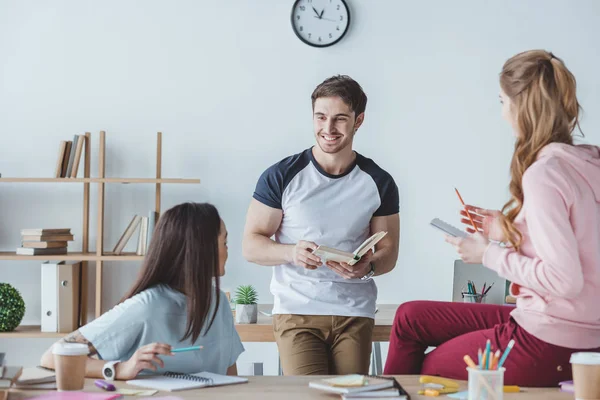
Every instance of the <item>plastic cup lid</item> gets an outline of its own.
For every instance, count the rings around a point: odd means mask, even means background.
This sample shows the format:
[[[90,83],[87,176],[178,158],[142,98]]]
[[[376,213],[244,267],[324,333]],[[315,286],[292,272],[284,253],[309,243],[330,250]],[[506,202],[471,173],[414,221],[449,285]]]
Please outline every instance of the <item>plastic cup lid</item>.
[[[571,354],[570,362],[573,364],[596,365],[600,365],[600,353],[590,352],[579,352]]]
[[[53,354],[60,355],[71,356],[88,355],[89,351],[87,344],[75,343],[56,343],[53,347]]]

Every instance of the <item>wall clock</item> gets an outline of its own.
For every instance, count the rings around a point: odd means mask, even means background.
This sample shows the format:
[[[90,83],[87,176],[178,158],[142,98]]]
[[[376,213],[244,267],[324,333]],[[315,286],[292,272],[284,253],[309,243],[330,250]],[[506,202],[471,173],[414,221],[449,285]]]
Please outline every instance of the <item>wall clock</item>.
[[[300,40],[309,45],[315,47],[328,47],[340,41],[344,36],[348,30],[350,22],[350,13],[347,5],[344,0],[296,0],[293,6],[291,16],[291,21],[293,29],[296,35]]]

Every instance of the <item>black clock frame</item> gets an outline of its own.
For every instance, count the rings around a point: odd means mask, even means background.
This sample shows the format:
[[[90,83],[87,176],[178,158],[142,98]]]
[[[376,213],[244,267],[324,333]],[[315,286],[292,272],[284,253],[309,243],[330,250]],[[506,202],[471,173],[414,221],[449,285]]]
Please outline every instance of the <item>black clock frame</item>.
[[[351,15],[350,10],[345,0],[340,0],[344,6],[347,12],[348,17],[346,27],[339,38],[329,44],[325,44],[321,45],[312,43],[308,41],[300,35],[294,23],[294,12],[298,3],[303,0],[295,0],[295,1],[292,7],[290,18],[292,28],[294,32],[298,39],[299,39],[304,43],[310,46],[318,48],[323,48],[331,46],[337,43],[344,38],[348,31],[350,27],[351,19]]]

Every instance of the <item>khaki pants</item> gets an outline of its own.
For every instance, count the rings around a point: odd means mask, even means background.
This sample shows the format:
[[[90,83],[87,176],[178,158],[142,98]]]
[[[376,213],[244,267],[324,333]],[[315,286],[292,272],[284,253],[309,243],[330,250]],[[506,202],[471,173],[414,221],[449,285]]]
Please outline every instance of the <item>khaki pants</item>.
[[[277,343],[284,375],[327,375],[368,374],[370,362],[371,349],[374,320],[370,318],[360,317],[348,317],[280,314],[273,316],[274,335]]]

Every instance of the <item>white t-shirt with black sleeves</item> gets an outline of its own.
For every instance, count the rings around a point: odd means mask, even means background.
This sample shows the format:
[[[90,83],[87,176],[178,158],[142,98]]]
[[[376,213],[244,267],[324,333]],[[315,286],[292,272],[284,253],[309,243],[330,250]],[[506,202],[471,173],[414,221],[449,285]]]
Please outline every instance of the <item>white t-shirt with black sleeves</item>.
[[[258,180],[253,198],[264,204],[283,211],[283,218],[274,240],[282,244],[296,244],[300,239],[350,252],[354,251],[370,234],[370,222],[373,217],[393,215],[399,213],[399,199],[398,188],[390,174],[379,167],[374,161],[356,153],[356,160],[343,175],[331,175],[324,171],[315,160],[311,148],[300,153],[286,158],[267,169]],[[377,290],[374,280],[345,279],[325,266],[310,270],[290,264],[274,266],[271,288],[274,298],[274,314],[354,316],[374,318]]]

